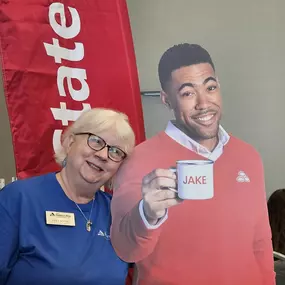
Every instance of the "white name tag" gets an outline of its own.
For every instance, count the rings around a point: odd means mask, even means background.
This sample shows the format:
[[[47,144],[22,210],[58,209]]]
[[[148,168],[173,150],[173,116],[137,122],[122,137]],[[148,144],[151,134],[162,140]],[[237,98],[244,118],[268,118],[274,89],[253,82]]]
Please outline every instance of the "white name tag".
[[[46,224],[51,225],[70,226],[75,226],[75,218],[74,213],[59,212],[51,211],[46,211]]]

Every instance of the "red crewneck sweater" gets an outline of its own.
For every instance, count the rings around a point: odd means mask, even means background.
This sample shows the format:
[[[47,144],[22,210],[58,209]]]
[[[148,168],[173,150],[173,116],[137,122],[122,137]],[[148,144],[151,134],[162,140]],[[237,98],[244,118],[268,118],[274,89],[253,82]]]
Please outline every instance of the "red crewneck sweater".
[[[273,261],[270,229],[268,220],[262,163],[260,157],[253,147],[232,136],[224,148],[223,154],[214,162],[214,198],[209,200],[186,200],[181,204],[169,209],[168,218],[158,229],[147,229],[140,216],[138,206],[141,199],[141,184],[143,176],[157,168],[170,168],[178,160],[205,159],[176,142],[163,132],[156,136],[137,146],[134,153],[121,168],[116,179],[114,193],[111,207],[113,219],[111,234],[112,243],[118,255],[124,260],[136,263],[138,271],[138,279],[137,284],[142,285],[259,285],[275,285],[275,275],[273,269]],[[248,177],[249,181],[241,178],[244,174]]]

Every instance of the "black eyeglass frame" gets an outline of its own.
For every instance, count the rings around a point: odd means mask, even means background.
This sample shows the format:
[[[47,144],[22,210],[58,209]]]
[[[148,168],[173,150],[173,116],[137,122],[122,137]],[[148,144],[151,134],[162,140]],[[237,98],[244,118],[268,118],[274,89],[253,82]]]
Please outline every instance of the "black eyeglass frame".
[[[101,137],[95,134],[88,132],[82,132],[78,133],[74,133],[74,135],[88,135],[87,140],[87,144],[91,149],[95,151],[99,151],[107,147],[108,151],[108,158],[114,162],[116,162],[118,163],[124,160],[127,156],[127,155],[123,150],[116,146],[112,146],[106,143],[106,141]],[[97,137],[102,140],[103,143],[104,141],[104,145],[99,149],[95,149],[92,147],[91,147],[89,143],[91,135]],[[114,159],[110,157],[110,153],[109,149],[111,148],[115,148],[121,151],[124,155],[121,160],[114,160]]]

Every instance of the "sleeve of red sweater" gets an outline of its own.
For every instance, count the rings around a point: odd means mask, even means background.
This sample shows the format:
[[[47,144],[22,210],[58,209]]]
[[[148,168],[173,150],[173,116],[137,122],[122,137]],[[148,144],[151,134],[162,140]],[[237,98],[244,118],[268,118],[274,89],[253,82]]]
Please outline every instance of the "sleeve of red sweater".
[[[271,231],[269,221],[267,208],[266,195],[264,181],[264,174],[262,162],[259,157],[257,168],[259,180],[259,183],[257,191],[255,204],[257,208],[257,213],[258,217],[255,230],[255,234],[253,248],[254,253],[262,275],[263,277],[263,281],[262,285],[275,285],[275,277],[273,255],[273,251],[271,237]]]
[[[153,170],[151,169],[146,169],[144,161],[141,161],[135,154],[127,161],[126,161],[117,174],[114,181],[114,189],[111,207],[112,218],[111,235],[112,244],[116,252],[121,259],[127,262],[138,262],[151,254],[157,242],[161,231],[161,227],[154,229],[147,229],[139,213],[139,203],[142,198],[141,189],[142,179],[145,174]]]

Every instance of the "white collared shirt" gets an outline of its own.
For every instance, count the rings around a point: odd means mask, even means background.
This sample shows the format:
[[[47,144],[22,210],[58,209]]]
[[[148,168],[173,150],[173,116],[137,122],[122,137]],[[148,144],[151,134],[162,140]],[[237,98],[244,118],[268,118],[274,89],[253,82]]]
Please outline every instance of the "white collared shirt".
[[[219,126],[218,138],[219,138],[218,144],[212,152],[192,139],[175,126],[171,121],[169,121],[165,131],[166,134],[174,140],[181,145],[198,154],[210,160],[215,161],[222,155],[224,146],[227,144],[230,138],[229,134],[224,130],[222,126]],[[150,225],[145,217],[143,209],[143,200],[140,201],[139,207],[139,211],[142,219],[145,225],[149,229],[157,229],[160,225],[164,223],[168,216],[168,209],[166,212],[164,217],[162,217],[156,225]]]
[[[223,152],[223,148],[228,142],[230,138],[230,137],[226,131],[224,130],[222,126],[219,126],[219,130],[218,134],[219,140],[218,144],[212,152],[192,139],[179,129],[170,121],[169,121],[165,131],[166,134],[178,143],[192,151],[204,157],[213,161],[215,161],[221,156]]]

